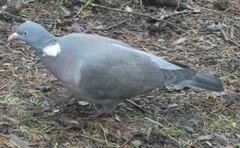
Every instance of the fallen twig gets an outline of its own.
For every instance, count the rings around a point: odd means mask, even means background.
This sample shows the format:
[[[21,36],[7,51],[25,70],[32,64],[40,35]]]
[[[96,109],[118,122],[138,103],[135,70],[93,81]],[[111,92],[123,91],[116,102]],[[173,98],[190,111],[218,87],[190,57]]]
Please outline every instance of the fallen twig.
[[[126,103],[127,102],[133,105],[142,111],[146,113],[148,113],[148,111],[135,103],[128,99],[126,99]]]
[[[121,21],[115,24],[105,27],[98,28],[94,28],[92,29],[101,30],[108,30],[123,24],[129,21],[131,19],[128,19]]]
[[[162,19],[167,19],[174,16],[184,14],[198,14],[202,13],[198,10],[196,10],[190,11],[185,10],[183,11],[175,12],[173,13],[164,15],[159,18]]]
[[[234,29],[233,25],[230,29],[230,38],[233,39],[234,37]]]

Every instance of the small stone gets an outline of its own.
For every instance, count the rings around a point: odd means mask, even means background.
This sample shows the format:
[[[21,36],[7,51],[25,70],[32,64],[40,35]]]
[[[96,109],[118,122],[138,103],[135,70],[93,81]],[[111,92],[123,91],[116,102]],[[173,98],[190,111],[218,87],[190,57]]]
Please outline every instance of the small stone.
[[[178,104],[174,103],[170,104],[167,106],[170,108],[174,108],[178,106]]]
[[[133,147],[138,147],[142,144],[140,140],[134,140],[130,143],[133,145],[135,146]]]
[[[79,105],[84,106],[89,105],[89,102],[85,101],[79,101],[79,103],[78,101]]]
[[[56,113],[60,111],[59,109],[53,109],[53,112]]]

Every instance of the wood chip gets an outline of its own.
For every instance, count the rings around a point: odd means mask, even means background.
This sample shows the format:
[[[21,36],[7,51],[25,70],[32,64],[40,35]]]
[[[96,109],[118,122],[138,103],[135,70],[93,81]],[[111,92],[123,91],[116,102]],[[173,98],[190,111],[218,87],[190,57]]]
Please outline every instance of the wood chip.
[[[203,136],[199,136],[197,139],[200,141],[205,141],[213,139],[213,135],[205,135]]]
[[[187,37],[183,37],[181,38],[180,38],[172,43],[171,45],[174,46],[176,46],[183,43],[187,40]]]
[[[208,141],[204,142],[210,147],[212,147],[212,144]]]

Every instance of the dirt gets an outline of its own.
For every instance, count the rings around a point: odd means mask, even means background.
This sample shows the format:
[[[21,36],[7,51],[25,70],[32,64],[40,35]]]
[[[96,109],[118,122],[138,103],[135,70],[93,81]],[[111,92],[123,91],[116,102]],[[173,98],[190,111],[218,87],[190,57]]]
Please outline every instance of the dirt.
[[[171,24],[159,22],[154,18],[177,12],[175,7],[161,7],[157,5],[141,5],[140,1],[135,0],[111,1],[95,1],[93,5],[84,5],[76,0],[60,1],[25,1],[15,3],[0,3],[9,7],[4,11],[16,16],[14,17],[2,12],[0,14],[0,28],[1,32],[0,51],[0,147],[114,147],[228,147],[240,147],[240,105],[239,101],[240,95],[240,39],[240,3],[236,0],[220,2],[214,0],[184,1],[192,10],[187,9],[188,13],[177,14],[166,18]],[[92,104],[80,105],[77,99],[73,98],[68,99],[60,82],[46,70],[33,50],[21,41],[7,42],[8,36],[13,33],[17,25],[25,19],[34,21],[41,24],[54,35],[59,36],[74,32],[82,32],[102,35],[119,40],[139,49],[189,66],[202,72],[214,75],[223,81],[225,93],[215,93],[202,90],[183,88],[173,86],[165,87],[154,90],[150,93],[130,99],[120,104],[115,111],[117,115],[114,120],[108,115],[92,118],[80,112],[84,110],[94,110],[99,109],[99,105]],[[120,9],[128,12],[116,11]]]

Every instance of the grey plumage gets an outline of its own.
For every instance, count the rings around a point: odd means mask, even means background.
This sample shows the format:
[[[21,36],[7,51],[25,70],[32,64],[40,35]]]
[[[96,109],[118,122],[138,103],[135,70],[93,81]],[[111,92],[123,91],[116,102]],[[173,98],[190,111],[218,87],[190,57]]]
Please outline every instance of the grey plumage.
[[[74,33],[61,37],[55,37],[47,32],[44,28],[37,24],[32,22],[27,22],[20,25],[17,29],[16,34],[9,37],[8,39],[17,38],[26,42],[34,49],[36,50],[47,69],[58,78],[73,96],[88,101],[101,104],[110,105],[115,105],[121,102],[125,99],[145,93],[159,87],[173,83],[184,86],[210,90],[213,91],[223,91],[223,87],[221,81],[215,77],[198,72],[193,69],[184,67],[180,65],[169,62],[153,55],[136,49],[122,42],[101,36],[81,33]],[[60,52],[55,56],[44,54],[44,49],[56,44],[60,45]],[[23,35],[25,31],[28,31],[27,35]]]

